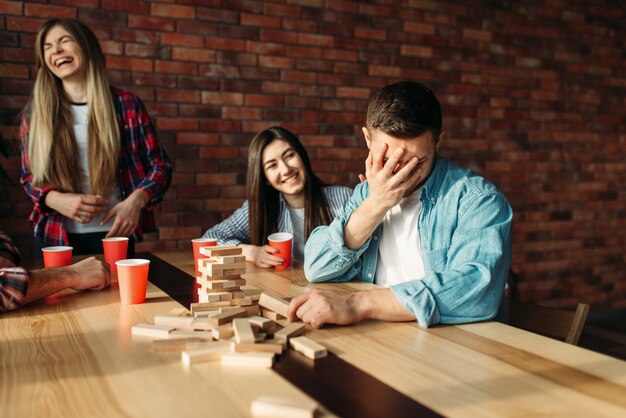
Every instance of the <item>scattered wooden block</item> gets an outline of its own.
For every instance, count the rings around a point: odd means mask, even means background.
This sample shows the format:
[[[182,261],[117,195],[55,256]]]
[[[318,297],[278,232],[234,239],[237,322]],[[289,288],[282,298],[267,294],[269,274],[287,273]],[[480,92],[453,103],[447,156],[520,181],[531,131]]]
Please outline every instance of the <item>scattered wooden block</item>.
[[[263,291],[262,289],[252,288],[243,289],[247,296],[253,297],[251,296],[256,296],[260,297],[260,296]]]
[[[274,323],[274,321],[267,318],[262,317],[258,316],[248,316],[250,317],[246,318],[250,323],[257,326],[262,330],[266,330],[270,328]]]
[[[268,309],[260,308],[260,315],[267,318],[272,320],[275,321],[282,319],[286,319],[287,318],[275,312]]]
[[[242,255],[242,248],[235,246],[213,246],[211,247],[200,247],[200,253],[208,257],[224,256],[237,255]]]
[[[139,324],[135,324],[131,329],[132,335],[141,336],[146,336],[156,338],[168,338],[171,331],[175,330],[176,327],[168,325]]]
[[[289,302],[279,297],[265,291],[261,295],[259,300],[259,304],[261,307],[266,308],[279,314],[285,317],[287,317]]]
[[[231,342],[231,351],[236,352],[270,352],[276,354],[282,354],[284,347],[282,344],[274,343],[239,343]]]
[[[181,327],[185,328],[189,328],[194,320],[194,318],[190,316],[163,315],[156,315],[154,318],[155,325],[166,325],[178,328]]]
[[[245,298],[231,299],[230,301],[230,305],[233,306],[251,306],[253,303],[250,297],[243,297]]]
[[[318,407],[317,403],[313,401],[270,396],[261,396],[251,403],[251,416],[260,418],[264,417],[269,418],[313,418]]]
[[[190,328],[194,330],[195,331],[211,331],[211,330],[216,327],[210,323],[208,319],[211,317],[200,317],[202,318],[198,318],[193,321]]]
[[[213,257],[218,263],[225,264],[230,264],[241,263],[241,262],[245,263],[246,259],[246,257],[242,255],[223,256],[219,255],[214,257]]]
[[[305,330],[305,325],[299,321],[295,323],[288,323],[285,327],[278,331],[274,333],[274,338],[279,341],[288,343],[289,339],[303,334]]]
[[[177,308],[173,308],[168,314],[168,315],[185,316],[189,316],[191,315],[190,311],[183,307],[179,307]]]
[[[198,349],[183,351],[181,355],[182,362],[187,365],[203,362],[219,360],[224,353],[227,353],[230,348],[229,343],[220,341],[216,342],[208,343],[206,347]]]
[[[170,332],[167,338],[170,339],[178,339],[195,338],[199,338],[203,340],[212,340],[212,335],[210,331],[203,331],[181,330],[175,330]]]
[[[224,324],[226,325],[219,326],[213,329],[212,332],[212,337],[217,340],[224,340],[232,338],[234,335],[234,330],[231,324]]]
[[[268,352],[248,352],[244,353],[240,352],[227,352],[222,355],[221,362],[223,365],[232,366],[255,367],[266,368],[272,368],[274,357],[274,353]]]
[[[234,318],[232,324],[235,336],[236,343],[255,343],[255,335],[253,331],[249,321],[245,318]]]
[[[214,302],[208,302],[192,303],[190,307],[191,307],[191,311],[193,315],[194,314],[201,311],[212,310],[214,310],[217,306],[217,308],[225,306],[230,306],[230,301],[218,301]]]
[[[243,279],[231,279],[227,280],[215,280],[199,282],[203,289],[206,287],[208,289],[220,289],[220,291],[227,291],[231,289],[236,291],[240,290],[240,286],[245,286],[247,280]]]
[[[187,338],[174,339],[154,340],[152,342],[152,352],[175,351],[183,351],[188,349],[188,343],[193,342],[202,342],[206,343],[206,340],[194,337]]]
[[[324,346],[305,336],[300,336],[289,339],[289,343],[292,348],[299,352],[303,354],[307,357],[314,360],[320,358],[327,356],[327,350]]]
[[[247,310],[243,308],[237,309],[214,316],[207,318],[210,324],[216,327],[220,325],[224,325],[226,323],[230,323],[234,318],[238,318],[247,316]]]

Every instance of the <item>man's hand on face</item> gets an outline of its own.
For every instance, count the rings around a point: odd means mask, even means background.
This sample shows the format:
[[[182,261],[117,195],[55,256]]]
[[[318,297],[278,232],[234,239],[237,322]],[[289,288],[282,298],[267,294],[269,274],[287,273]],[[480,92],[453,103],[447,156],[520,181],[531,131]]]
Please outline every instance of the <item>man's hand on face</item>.
[[[406,149],[402,147],[397,148],[391,155],[389,159],[385,161],[385,156],[389,148],[388,144],[383,143],[378,151],[373,145],[366,161],[366,176],[370,189],[370,197],[376,201],[379,206],[389,209],[398,204],[407,191],[421,174],[421,170],[416,170],[419,161],[417,157],[412,157],[408,162],[403,163],[402,159],[406,152]]]

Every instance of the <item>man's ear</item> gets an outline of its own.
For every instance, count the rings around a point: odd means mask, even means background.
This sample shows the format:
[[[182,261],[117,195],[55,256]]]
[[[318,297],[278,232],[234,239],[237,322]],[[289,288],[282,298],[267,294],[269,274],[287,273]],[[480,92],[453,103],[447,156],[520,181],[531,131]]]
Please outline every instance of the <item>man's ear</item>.
[[[365,140],[368,148],[369,149],[371,150],[371,139],[368,131],[366,127],[362,127],[362,131],[364,135]]]
[[[447,136],[447,132],[444,130],[442,130],[439,135],[435,142],[436,148],[437,152],[438,151],[441,144],[445,139]]]

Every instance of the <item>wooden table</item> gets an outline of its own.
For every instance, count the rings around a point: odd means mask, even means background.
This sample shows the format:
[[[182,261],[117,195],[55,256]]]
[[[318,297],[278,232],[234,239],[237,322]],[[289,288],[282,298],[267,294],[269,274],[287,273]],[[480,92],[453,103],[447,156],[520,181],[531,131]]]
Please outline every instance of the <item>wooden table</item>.
[[[250,402],[260,395],[273,395],[309,399],[307,394],[272,370],[245,370],[222,367],[219,363],[203,363],[184,368],[177,353],[151,353],[149,339],[131,337],[130,327],[137,323],[152,322],[154,315],[166,313],[180,305],[154,285],[149,284],[147,304],[120,306],[117,286],[98,292],[86,292],[55,297],[17,311],[0,315],[0,417],[71,416],[193,417],[198,416],[248,417]],[[308,336],[325,345],[343,362],[432,411],[447,416],[626,416],[626,362],[493,322],[422,329],[414,323],[389,323],[367,321],[356,325],[309,331]],[[308,284],[299,268],[280,272],[259,269],[248,263],[247,286],[267,289],[286,297],[295,296],[313,287],[334,288],[342,290],[367,289],[373,286],[365,283],[331,284]],[[186,272],[193,271],[191,251],[156,254]],[[358,380],[345,389],[357,394],[362,390]],[[320,416],[333,415],[324,407]]]

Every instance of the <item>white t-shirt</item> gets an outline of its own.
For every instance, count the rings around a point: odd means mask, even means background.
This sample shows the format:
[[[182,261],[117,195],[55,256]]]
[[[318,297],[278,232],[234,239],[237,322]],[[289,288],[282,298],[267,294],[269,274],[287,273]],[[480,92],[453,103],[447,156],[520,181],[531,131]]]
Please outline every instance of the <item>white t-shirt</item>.
[[[400,203],[389,210],[384,216],[377,261],[375,283],[386,287],[412,280],[423,278],[425,271],[420,251],[419,236],[417,225],[422,208],[422,204],[420,200],[421,187],[410,195],[402,199]]]
[[[82,185],[84,194],[91,194],[88,153],[88,109],[86,104],[71,104],[74,120],[74,134],[76,139],[79,156],[79,163],[81,174]],[[100,226],[100,222],[108,211],[121,201],[119,194],[119,187],[117,183],[112,186],[112,191],[108,197],[108,203],[107,210],[100,216],[94,219],[88,224],[82,224],[64,217],[64,225],[68,233],[88,233],[108,231],[111,227],[113,220],[110,220],[107,224]]]
[[[305,208],[292,208],[287,206],[289,211],[293,227],[293,240],[292,257],[299,260],[304,260],[304,251],[305,239],[304,224]]]

